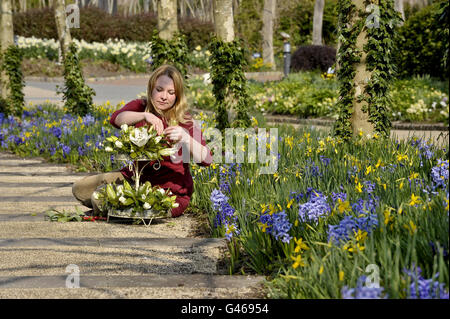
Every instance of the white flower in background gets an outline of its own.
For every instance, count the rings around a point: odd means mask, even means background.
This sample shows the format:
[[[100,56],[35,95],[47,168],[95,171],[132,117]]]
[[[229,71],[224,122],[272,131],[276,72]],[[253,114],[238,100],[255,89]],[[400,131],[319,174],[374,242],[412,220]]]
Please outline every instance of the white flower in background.
[[[143,205],[143,208],[148,210],[149,208],[150,210],[151,206],[149,203],[145,202]]]
[[[161,194],[165,194],[165,190],[161,188],[158,189],[158,190]]]
[[[110,147],[108,145],[105,149],[106,152],[111,152],[114,150]]]
[[[142,200],[145,200],[146,199],[146,195],[144,194],[142,194],[141,197]]]
[[[143,128],[137,128],[130,132],[130,141],[139,147],[141,147],[145,145],[148,141],[150,138],[150,136],[149,136],[146,128],[142,127]]]
[[[116,147],[121,148],[123,147],[123,143],[119,141],[116,141],[115,144]]]
[[[120,195],[119,200],[121,203],[125,203],[126,200],[125,197],[121,196]]]

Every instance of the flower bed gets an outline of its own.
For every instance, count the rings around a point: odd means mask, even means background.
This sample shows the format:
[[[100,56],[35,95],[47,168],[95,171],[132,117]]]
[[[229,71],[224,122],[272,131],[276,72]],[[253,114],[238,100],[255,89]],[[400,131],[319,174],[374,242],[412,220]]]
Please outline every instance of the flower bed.
[[[448,264],[449,240],[449,224],[448,147],[441,149],[425,141],[413,139],[401,142],[374,138],[365,142],[361,136],[348,145],[317,130],[292,131],[279,127],[279,159],[277,172],[258,175],[258,167],[252,163],[233,163],[193,168],[194,181],[200,185],[192,198],[196,205],[209,212],[214,235],[227,238],[230,258],[230,272],[254,272],[268,276],[269,295],[273,298],[448,298],[449,277]]]
[[[213,236],[225,237],[228,243],[231,272],[254,272],[268,276],[267,286],[271,298],[448,298],[449,280],[448,256],[449,250],[449,168],[448,145],[443,149],[422,140],[413,139],[400,142],[375,138],[365,141],[361,136],[348,145],[317,130],[304,129],[295,131],[285,127],[278,127],[278,167],[274,174],[259,174],[259,163],[213,163],[210,167],[191,166],[195,190],[190,204],[199,210],[207,212]],[[106,105],[96,106],[94,113],[85,117],[71,117],[53,106],[28,107],[21,119],[0,116],[0,150],[10,150],[24,156],[42,156],[55,161],[71,163],[81,169],[106,171],[121,165],[115,158],[111,164],[111,156],[100,143],[108,136],[121,136],[117,130],[113,135],[107,119],[115,108]],[[215,119],[200,114],[203,130]],[[117,201],[128,201],[127,197],[116,196]],[[115,195],[125,190],[115,187]]]

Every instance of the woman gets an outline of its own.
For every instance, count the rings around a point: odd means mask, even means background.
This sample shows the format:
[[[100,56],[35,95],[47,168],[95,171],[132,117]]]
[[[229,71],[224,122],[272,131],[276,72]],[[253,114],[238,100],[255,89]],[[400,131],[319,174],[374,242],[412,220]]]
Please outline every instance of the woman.
[[[187,112],[187,104],[184,92],[183,77],[177,69],[170,65],[162,65],[151,74],[148,84],[146,99],[137,99],[130,102],[120,109],[113,113],[110,119],[110,123],[117,128],[124,124],[131,125],[138,127],[146,125],[153,125],[159,135],[163,134],[174,143],[179,143],[184,146],[178,151],[178,158],[183,157],[182,150],[188,150],[195,162],[202,166],[209,166],[212,161],[212,155],[203,138],[199,127],[195,125],[191,117]],[[188,206],[193,190],[193,182],[188,161],[173,160],[173,157],[164,157],[159,168],[151,163],[145,167],[140,180],[143,184],[148,180],[153,186],[157,185],[165,189],[170,189],[177,197],[176,201],[179,205],[171,211],[172,217],[180,216]],[[126,179],[131,182],[132,172],[126,167],[121,170],[87,177],[75,183],[73,187],[73,194],[83,205],[93,208],[95,215],[101,214],[98,201],[91,196],[100,185],[114,182],[119,183]]]

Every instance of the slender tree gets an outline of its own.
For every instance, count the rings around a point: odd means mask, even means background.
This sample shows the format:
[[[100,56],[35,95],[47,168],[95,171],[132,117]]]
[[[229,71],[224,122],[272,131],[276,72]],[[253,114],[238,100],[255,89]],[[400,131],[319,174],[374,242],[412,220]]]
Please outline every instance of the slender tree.
[[[10,46],[14,44],[14,39],[12,13],[12,5],[11,0],[1,0],[1,18],[0,43],[0,66],[2,65],[3,59],[1,58],[8,48]],[[9,80],[8,76],[6,72],[2,70],[0,77],[0,82],[1,97],[5,100],[9,97],[10,93],[9,84],[8,86]]]
[[[262,18],[263,22],[262,35],[262,52],[263,62],[271,64],[271,69],[275,71],[275,63],[273,45],[273,33],[274,23],[276,12],[276,0],[264,0],[264,5]]]
[[[173,36],[178,32],[177,9],[177,0],[158,0],[158,25],[159,35],[161,39],[166,40],[172,40]]]
[[[214,12],[214,23],[216,36],[221,40],[225,42],[232,42],[235,36],[234,33],[234,25],[232,4],[232,0],[213,0]]]
[[[71,41],[72,42],[69,28],[66,22],[65,0],[55,0],[54,5],[54,10],[56,25],[57,27],[58,39],[60,46],[61,53],[60,62],[67,52],[68,52]]]
[[[323,17],[325,0],[316,0],[315,3],[314,9],[313,24],[313,36],[312,34],[313,45],[322,45],[322,35]]]
[[[400,25],[403,25],[403,22],[405,19],[404,6],[403,4],[404,0],[395,0],[395,10],[399,12],[400,13],[403,20],[401,23],[400,21]]]

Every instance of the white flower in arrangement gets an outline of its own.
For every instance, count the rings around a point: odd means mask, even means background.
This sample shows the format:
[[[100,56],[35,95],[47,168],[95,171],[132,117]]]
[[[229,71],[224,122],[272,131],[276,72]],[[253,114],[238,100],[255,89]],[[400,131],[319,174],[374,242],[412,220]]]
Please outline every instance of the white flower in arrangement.
[[[118,196],[122,196],[123,194],[123,185],[118,185],[117,188],[117,194]]]
[[[162,194],[166,193],[165,192],[165,190],[161,188],[159,188],[158,191]]]
[[[143,208],[148,210],[149,208],[150,210],[151,206],[149,203],[145,202],[143,205]]]
[[[146,128],[142,127],[141,128],[137,128],[132,131],[129,136],[130,137],[130,141],[139,147],[141,147],[145,145],[148,141],[150,138],[150,137]]]
[[[121,128],[122,131],[127,132],[128,130],[128,125],[126,124],[122,124],[120,128]]]
[[[121,203],[125,203],[126,202],[126,198],[122,196],[121,197],[120,195],[119,200]]]
[[[159,143],[162,138],[162,137],[160,134],[159,136],[155,137],[155,142],[158,143]]]
[[[92,195],[95,200],[98,200],[99,199],[99,195],[98,192],[93,192],[93,195]]]
[[[142,200],[145,200],[146,198],[146,194],[142,194],[141,197]]]
[[[115,143],[116,147],[121,148],[123,147],[123,143],[119,141],[116,141]]]
[[[175,148],[168,148],[164,149],[159,152],[161,156],[170,156],[174,154],[175,154],[175,153],[177,149]]]
[[[113,150],[111,147],[107,146],[106,148],[105,146],[105,151],[108,152],[112,152]]]

